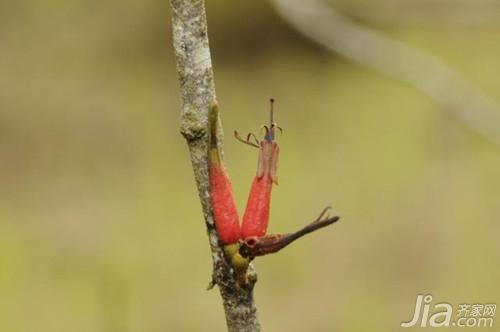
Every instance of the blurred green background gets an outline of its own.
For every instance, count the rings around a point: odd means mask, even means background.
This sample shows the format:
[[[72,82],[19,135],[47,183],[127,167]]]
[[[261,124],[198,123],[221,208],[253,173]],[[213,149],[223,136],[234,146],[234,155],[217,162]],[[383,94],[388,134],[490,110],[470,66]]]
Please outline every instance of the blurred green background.
[[[186,145],[178,130],[180,99],[170,34],[170,12],[168,1],[2,1],[0,12],[0,332],[87,331],[224,331],[225,324],[219,291],[205,291],[211,272],[211,259]],[[219,101],[226,133],[225,155],[238,203],[242,210],[256,166],[256,152],[236,142],[229,134],[236,128],[242,132],[255,131],[268,119],[268,97],[276,97],[277,121],[286,131],[281,140],[280,185],[274,192],[270,232],[293,231],[311,220],[329,203],[342,218],[338,224],[302,240],[278,254],[255,261],[260,278],[256,288],[256,299],[264,331],[396,331],[400,323],[411,318],[417,293],[432,294],[436,302],[465,303],[496,303],[500,298],[500,149],[439,108],[427,97],[408,86],[328,52],[291,29],[266,1],[208,1],[209,33]],[[433,19],[402,23],[398,12],[388,19],[368,21],[374,2],[330,1],[359,21],[440,58],[500,103],[500,25],[491,21],[469,25]]]

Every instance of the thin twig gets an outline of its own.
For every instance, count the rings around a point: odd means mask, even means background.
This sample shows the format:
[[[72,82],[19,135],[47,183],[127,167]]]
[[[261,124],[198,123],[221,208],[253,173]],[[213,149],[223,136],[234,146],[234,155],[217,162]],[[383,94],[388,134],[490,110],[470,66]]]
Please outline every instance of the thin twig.
[[[256,275],[251,266],[246,276],[248,281],[244,288],[240,286],[235,278],[233,271],[224,254],[215,228],[210,196],[208,164],[208,144],[209,136],[208,121],[209,105],[215,101],[215,88],[207,32],[205,8],[203,0],[171,0],[173,35],[173,43],[176,59],[182,98],[181,121],[181,132],[188,142],[194,173],[205,220],[213,259],[213,280],[219,287],[225,311],[228,331],[233,332],[257,332],[261,330],[253,297],[253,286],[256,281]],[[223,136],[220,128],[218,135]],[[222,136],[217,140],[221,142]]]

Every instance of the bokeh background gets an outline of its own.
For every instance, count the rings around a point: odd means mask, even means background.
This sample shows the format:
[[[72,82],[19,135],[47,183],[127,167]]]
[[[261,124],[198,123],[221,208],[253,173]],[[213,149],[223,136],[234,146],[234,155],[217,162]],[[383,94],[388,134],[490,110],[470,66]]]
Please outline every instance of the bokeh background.
[[[225,323],[218,291],[205,291],[212,270],[209,249],[185,142],[178,130],[180,99],[172,48],[169,1],[90,1],[27,0],[0,2],[0,332],[62,331],[89,332],[224,331]],[[268,118],[268,97],[276,97],[277,121],[286,130],[281,141],[280,186],[274,191],[270,232],[293,231],[311,220],[329,203],[342,218],[338,224],[301,240],[279,254],[259,259],[255,263],[260,278],[256,288],[256,299],[264,331],[397,331],[400,323],[411,318],[417,293],[432,294],[436,303],[496,303],[500,298],[500,147],[441,109],[434,101],[411,86],[328,51],[295,31],[267,1],[207,1],[210,39],[218,96],[226,133],[256,131]],[[500,6],[494,1],[332,1],[328,4],[359,24],[438,57],[470,84],[500,103]],[[239,206],[242,210],[256,165],[256,152],[226,135],[226,160]]]

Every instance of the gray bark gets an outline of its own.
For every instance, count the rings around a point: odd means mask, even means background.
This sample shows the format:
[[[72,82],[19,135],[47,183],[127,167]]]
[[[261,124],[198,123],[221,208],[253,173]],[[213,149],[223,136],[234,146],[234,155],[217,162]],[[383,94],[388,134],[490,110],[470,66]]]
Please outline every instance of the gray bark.
[[[208,121],[209,107],[210,103],[216,100],[215,89],[207,31],[205,8],[203,0],[171,0],[173,35],[173,43],[176,59],[182,99],[181,116],[181,133],[186,139],[189,147],[193,169],[204,216],[208,236],[213,260],[213,283],[218,285],[223,302],[228,330],[232,332],[255,332],[260,331],[260,326],[257,316],[257,312],[253,297],[253,287],[257,279],[252,267],[248,270],[245,284],[239,283],[231,266],[226,259],[215,228],[210,196],[208,162],[208,142],[209,136]]]

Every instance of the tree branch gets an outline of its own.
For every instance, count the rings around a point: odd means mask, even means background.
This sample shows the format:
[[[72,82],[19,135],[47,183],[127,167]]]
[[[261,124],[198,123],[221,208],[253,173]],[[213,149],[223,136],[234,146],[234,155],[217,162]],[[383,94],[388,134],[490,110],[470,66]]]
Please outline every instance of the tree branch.
[[[208,164],[208,116],[210,103],[215,101],[215,89],[207,31],[205,8],[203,0],[171,0],[173,35],[173,43],[176,60],[182,98],[181,121],[181,133],[186,139],[189,147],[193,169],[207,229],[213,261],[213,282],[219,286],[225,312],[228,331],[233,332],[257,332],[261,330],[253,297],[253,287],[257,278],[251,266],[246,277],[247,281],[243,286],[239,283],[231,266],[226,259],[215,228],[210,196]]]

